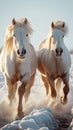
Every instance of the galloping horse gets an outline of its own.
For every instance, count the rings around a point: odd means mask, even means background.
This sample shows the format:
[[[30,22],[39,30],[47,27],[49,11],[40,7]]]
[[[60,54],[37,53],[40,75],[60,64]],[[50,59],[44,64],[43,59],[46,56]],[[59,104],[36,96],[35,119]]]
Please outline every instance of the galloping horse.
[[[44,84],[46,89],[46,93],[47,95],[50,87],[51,95],[52,97],[56,97],[57,95],[57,93],[55,87],[55,81],[57,78],[57,83],[62,80],[63,81],[64,85],[63,91],[63,95],[60,99],[61,103],[67,103],[67,97],[69,90],[69,71],[71,64],[71,59],[70,54],[64,43],[64,37],[66,34],[68,30],[67,25],[66,27],[65,22],[59,21],[55,21],[57,22],[52,22],[51,24],[49,36],[44,40],[40,43],[39,47],[38,56],[38,68],[41,74],[42,78],[42,79],[44,82]],[[59,80],[60,78],[61,80]]]
[[[19,100],[18,107],[18,111],[17,116],[19,117],[23,115],[22,102],[23,95],[25,95],[25,101],[29,100],[28,99],[29,93],[30,95],[30,90],[33,84],[35,76],[37,64],[37,60],[36,53],[33,47],[30,43],[30,34],[31,36],[33,29],[32,31],[31,25],[27,19],[28,18],[24,18],[18,21],[17,22],[14,18],[12,21],[12,24],[7,28],[5,37],[3,46],[0,57],[1,62],[0,66],[1,70],[3,73],[5,77],[5,83],[8,89],[8,96],[10,103],[10,105],[15,97],[15,95],[17,87],[17,82],[20,81],[21,83],[21,84],[18,89]]]

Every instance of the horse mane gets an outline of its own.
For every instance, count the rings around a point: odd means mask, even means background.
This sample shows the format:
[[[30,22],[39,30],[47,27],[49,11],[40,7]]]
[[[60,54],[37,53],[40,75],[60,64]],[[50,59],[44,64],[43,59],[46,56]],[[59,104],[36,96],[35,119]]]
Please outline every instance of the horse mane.
[[[11,51],[11,50],[13,46],[13,33],[14,29],[15,29],[19,27],[24,28],[25,29],[27,33],[31,35],[33,31],[31,27],[31,25],[29,21],[27,19],[27,24],[25,21],[26,18],[23,18],[21,19],[17,21],[16,20],[16,24],[11,24],[11,25],[7,27],[4,40],[4,46],[6,50]]]
[[[68,31],[68,28],[66,24],[64,23],[66,22],[60,21],[55,21],[57,22],[53,22],[54,26],[54,28],[53,28],[51,27],[50,27],[52,31],[53,29],[55,28],[58,29],[64,32],[65,34],[66,35]],[[51,22],[51,24],[52,24],[52,23]],[[63,25],[64,25],[64,26],[63,27]]]

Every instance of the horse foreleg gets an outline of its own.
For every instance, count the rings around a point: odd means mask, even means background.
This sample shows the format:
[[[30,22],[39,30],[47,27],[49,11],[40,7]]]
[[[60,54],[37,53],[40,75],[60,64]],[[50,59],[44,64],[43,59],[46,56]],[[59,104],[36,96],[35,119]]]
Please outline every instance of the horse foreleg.
[[[44,85],[46,89],[46,95],[48,95],[49,90],[49,86],[48,81],[46,77],[42,76],[42,79],[44,83]]]
[[[14,98],[15,100],[15,95],[17,87],[17,83],[12,83],[12,82],[8,80],[9,81],[5,81],[6,87],[7,85],[8,93],[9,103],[11,106]]]
[[[36,71],[31,77],[28,85],[26,86],[25,91],[24,98],[25,96],[25,102],[27,102],[30,94],[30,90],[34,82],[35,76]]]
[[[57,92],[57,97],[60,97],[60,91],[62,80],[63,79],[60,78],[56,79],[55,83],[55,87]]]
[[[57,94],[55,89],[54,80],[52,77],[48,76],[47,76],[49,84],[50,90],[51,90],[50,93],[51,91],[51,96],[54,97],[56,97]]]
[[[67,76],[63,78],[64,85],[63,92],[64,93],[62,97],[61,98],[61,103],[66,104],[67,102],[67,96],[69,92],[69,76]]]
[[[22,104],[22,100],[25,90],[25,88],[27,84],[23,82],[22,84],[18,89],[19,100],[18,107],[18,111],[17,118],[24,116],[23,115]]]

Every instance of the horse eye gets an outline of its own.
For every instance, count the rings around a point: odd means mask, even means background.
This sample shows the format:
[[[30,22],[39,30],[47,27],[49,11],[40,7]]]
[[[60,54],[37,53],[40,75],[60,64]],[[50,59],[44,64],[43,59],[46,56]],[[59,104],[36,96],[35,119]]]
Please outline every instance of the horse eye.
[[[28,37],[28,34],[26,34],[26,37]]]
[[[64,34],[63,37],[64,39]]]

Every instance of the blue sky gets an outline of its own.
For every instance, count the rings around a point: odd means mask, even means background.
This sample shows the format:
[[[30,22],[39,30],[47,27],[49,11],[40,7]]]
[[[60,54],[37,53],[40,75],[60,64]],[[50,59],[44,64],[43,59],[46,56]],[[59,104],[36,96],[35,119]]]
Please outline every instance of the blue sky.
[[[7,26],[11,23],[13,17],[14,18],[18,19],[24,17],[25,17],[31,22],[33,30],[34,30],[33,35],[31,37],[31,42],[34,46],[36,50],[37,49],[40,41],[44,39],[48,34],[49,32],[49,28],[52,21],[61,20],[66,22],[68,26],[69,30],[68,34],[65,38],[65,43],[68,49],[73,49],[73,0],[0,0],[0,48],[2,45],[4,40],[4,36],[5,32]]]

